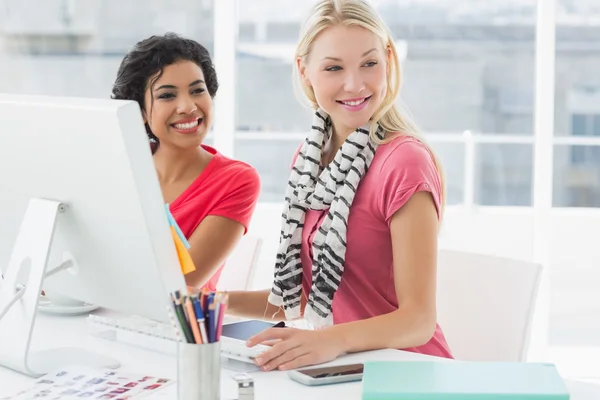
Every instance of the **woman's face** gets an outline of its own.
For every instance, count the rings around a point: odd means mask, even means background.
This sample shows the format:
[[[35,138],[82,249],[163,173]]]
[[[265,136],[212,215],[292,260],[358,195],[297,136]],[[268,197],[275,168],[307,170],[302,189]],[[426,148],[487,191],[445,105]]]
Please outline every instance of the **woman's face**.
[[[144,118],[154,135],[159,139],[161,147],[166,146],[182,149],[196,148],[202,143],[210,128],[212,120],[212,99],[207,89],[202,69],[194,62],[185,60],[166,66],[163,70],[161,75],[152,85],[146,89]],[[154,76],[148,81],[153,82]]]
[[[364,28],[338,25],[328,28],[319,34],[313,43],[306,61],[297,60],[303,83],[312,87],[319,107],[329,114],[337,133],[348,133],[367,124],[381,104],[387,90],[387,52],[378,36]]]

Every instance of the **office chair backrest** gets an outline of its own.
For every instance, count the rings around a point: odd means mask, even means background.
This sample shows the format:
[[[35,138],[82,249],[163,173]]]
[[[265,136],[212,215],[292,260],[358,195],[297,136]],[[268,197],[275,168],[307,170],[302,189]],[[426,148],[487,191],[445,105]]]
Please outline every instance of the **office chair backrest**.
[[[240,240],[235,248],[226,261],[217,286],[217,290],[247,290],[251,287],[259,256],[262,242],[261,238],[250,235],[245,235]]]
[[[437,305],[438,321],[445,335],[454,357],[458,359],[470,361],[525,361],[527,353],[535,303],[537,297],[542,268],[539,264],[492,256],[445,250],[440,250],[438,258],[438,276]]]

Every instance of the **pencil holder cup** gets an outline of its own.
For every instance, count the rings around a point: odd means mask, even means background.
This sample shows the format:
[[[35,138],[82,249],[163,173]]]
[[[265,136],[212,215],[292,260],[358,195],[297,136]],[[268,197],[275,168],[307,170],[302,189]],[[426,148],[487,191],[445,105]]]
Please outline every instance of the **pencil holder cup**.
[[[220,361],[220,342],[205,344],[180,343],[178,345],[178,360],[177,387],[179,400],[220,400],[220,395],[221,368]]]

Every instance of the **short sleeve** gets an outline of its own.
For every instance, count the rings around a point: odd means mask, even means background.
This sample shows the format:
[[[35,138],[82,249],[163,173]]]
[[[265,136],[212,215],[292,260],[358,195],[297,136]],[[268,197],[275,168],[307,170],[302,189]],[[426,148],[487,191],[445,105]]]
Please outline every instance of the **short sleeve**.
[[[438,217],[441,218],[442,192],[442,183],[432,155],[426,145],[414,139],[403,141],[393,148],[382,165],[380,175],[382,183],[381,210],[387,224],[389,225],[392,217],[411,197],[414,193],[422,191],[430,192],[434,201]]]
[[[255,169],[241,162],[239,171],[227,184],[231,186],[228,194],[208,215],[213,215],[222,216],[231,219],[240,223],[245,227],[244,234],[248,231],[249,225],[257,203],[260,192],[261,185],[259,176]]]

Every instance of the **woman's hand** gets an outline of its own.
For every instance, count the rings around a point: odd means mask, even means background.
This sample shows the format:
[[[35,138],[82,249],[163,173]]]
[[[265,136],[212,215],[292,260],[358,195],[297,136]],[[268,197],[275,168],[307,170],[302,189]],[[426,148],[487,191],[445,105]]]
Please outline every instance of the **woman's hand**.
[[[292,328],[270,328],[254,336],[247,341],[247,346],[252,347],[259,344],[268,345],[272,347],[255,358],[255,362],[264,372],[276,369],[283,370],[288,370],[326,362],[333,360],[344,352],[342,341],[332,335],[332,329],[325,329],[316,331]]]

